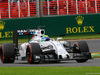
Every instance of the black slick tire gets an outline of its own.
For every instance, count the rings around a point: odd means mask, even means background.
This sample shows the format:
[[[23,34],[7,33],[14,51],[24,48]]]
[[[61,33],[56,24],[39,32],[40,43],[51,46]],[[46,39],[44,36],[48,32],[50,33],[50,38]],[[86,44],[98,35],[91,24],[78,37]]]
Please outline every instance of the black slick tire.
[[[73,53],[81,53],[84,52],[82,53],[89,52],[89,48],[86,42],[87,41],[78,41],[74,43],[73,49]],[[80,63],[86,62],[88,59],[76,59],[77,62]]]
[[[28,45],[26,49],[26,56],[28,63],[32,64],[36,64],[40,63],[40,60],[36,61],[34,59],[34,55],[39,55],[40,56],[41,55],[41,51],[40,47],[38,43],[32,43],[28,44]]]
[[[2,63],[14,63],[15,59],[15,52],[13,44],[9,43],[6,43],[2,45],[0,49],[1,49],[1,59]]]

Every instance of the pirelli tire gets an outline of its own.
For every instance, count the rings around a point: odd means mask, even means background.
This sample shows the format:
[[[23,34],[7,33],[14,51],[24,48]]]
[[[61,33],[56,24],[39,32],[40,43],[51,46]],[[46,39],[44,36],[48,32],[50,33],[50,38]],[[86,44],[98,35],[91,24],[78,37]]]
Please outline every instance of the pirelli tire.
[[[1,51],[0,56],[1,54],[1,59],[2,63],[14,63],[15,59],[15,54],[14,45],[11,43],[6,43],[2,45],[0,49]]]
[[[37,43],[32,43],[28,44],[28,45],[26,49],[26,58],[29,64],[36,64],[40,63],[40,59],[36,60],[35,59],[34,57],[36,56],[40,56],[41,54],[41,49],[39,44]]]
[[[78,41],[74,43],[73,48],[73,53],[88,53],[89,52],[89,48],[86,42],[87,41]],[[88,59],[76,59],[77,62],[80,63],[86,62]]]

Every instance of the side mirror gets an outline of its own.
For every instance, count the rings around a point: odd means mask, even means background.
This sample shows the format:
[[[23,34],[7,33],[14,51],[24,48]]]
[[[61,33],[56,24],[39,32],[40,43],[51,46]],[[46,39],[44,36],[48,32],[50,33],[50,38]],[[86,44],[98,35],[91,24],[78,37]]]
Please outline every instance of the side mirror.
[[[62,37],[58,37],[60,38],[57,38],[57,41],[62,40]]]

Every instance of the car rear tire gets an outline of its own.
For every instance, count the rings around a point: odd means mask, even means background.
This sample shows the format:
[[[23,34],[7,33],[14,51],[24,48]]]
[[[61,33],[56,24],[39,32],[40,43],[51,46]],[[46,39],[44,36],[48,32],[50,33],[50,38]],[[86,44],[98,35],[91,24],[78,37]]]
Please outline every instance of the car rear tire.
[[[73,53],[81,53],[84,52],[82,53],[89,52],[89,48],[86,42],[84,41],[78,41],[74,43],[73,49]],[[77,59],[75,60],[79,63],[85,62],[89,59]]]
[[[15,59],[15,52],[13,44],[9,43],[6,43],[2,45],[0,49],[1,49],[1,59],[2,63],[14,63]]]
[[[35,55],[41,56],[39,55],[41,55],[41,51],[40,47],[38,43],[32,43],[28,44],[28,45],[26,49],[26,56],[28,63],[32,64],[36,64],[40,63],[40,60],[35,61],[34,56]]]

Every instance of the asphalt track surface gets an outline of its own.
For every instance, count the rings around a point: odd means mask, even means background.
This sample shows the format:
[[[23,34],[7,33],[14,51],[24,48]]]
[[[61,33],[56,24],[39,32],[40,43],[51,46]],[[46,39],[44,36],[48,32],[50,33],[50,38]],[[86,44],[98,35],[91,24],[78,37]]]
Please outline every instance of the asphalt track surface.
[[[72,67],[85,66],[100,66],[100,59],[98,58],[99,59],[95,59],[97,58],[86,61],[88,62],[82,63],[78,63],[74,60],[62,61],[59,63],[47,63],[33,64],[29,64],[27,63],[29,62],[25,61],[16,60],[15,63],[11,64],[2,64],[0,60],[0,67],[47,67],[48,66],[49,67],[56,66],[60,67],[58,66],[67,67]],[[100,39],[96,40],[86,40],[87,43],[89,47],[91,53],[100,52]],[[72,43],[73,45],[73,40]]]
[[[73,67],[86,66],[100,66],[100,59],[94,59],[90,60],[86,61],[88,62],[82,63],[78,63],[74,60],[66,61],[62,61],[59,63],[47,63],[33,64],[28,64],[28,62],[26,61],[18,61],[20,60],[16,61],[14,62],[16,63],[10,64],[2,64],[0,61],[0,67],[54,67],[52,66],[59,67]]]

